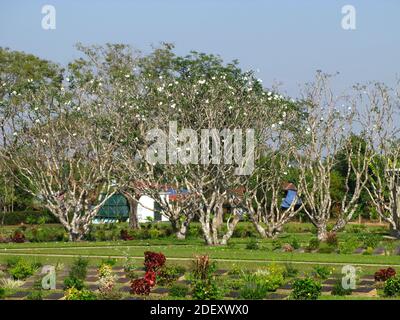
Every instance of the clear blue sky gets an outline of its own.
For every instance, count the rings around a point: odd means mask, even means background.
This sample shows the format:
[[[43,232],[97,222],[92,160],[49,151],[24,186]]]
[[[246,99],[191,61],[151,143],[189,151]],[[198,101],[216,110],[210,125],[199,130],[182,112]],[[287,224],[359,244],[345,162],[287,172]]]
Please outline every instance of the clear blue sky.
[[[357,82],[369,80],[380,80],[392,85],[400,71],[400,0],[348,0],[344,1],[326,0],[279,0],[273,1],[245,0],[155,0],[129,1],[118,0],[110,1],[68,0],[63,1],[49,0],[0,0],[0,46],[21,50],[64,64],[78,56],[73,46],[78,41],[87,44],[102,44],[108,42],[128,43],[148,53],[152,44],[157,45],[160,41],[174,42],[177,53],[184,54],[192,50],[219,54],[226,60],[239,59],[243,68],[259,69],[258,77],[262,79],[265,86],[269,88],[274,80],[283,82],[283,88],[291,95],[297,95],[298,84],[310,80],[317,69],[329,72],[342,72],[335,84],[338,90]],[[356,9],[356,30],[346,31],[341,28],[342,6],[351,3]],[[41,9],[46,3],[56,7],[56,30],[42,30],[41,25],[42,16]]]

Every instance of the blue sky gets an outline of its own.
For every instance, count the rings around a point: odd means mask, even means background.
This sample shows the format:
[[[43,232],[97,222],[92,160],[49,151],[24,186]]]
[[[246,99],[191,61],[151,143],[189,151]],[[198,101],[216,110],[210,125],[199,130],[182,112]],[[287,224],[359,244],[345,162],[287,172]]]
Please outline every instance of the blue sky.
[[[245,0],[162,0],[132,1],[122,0],[106,1],[72,0],[66,1],[46,0],[42,1],[2,0],[0,4],[0,46],[21,50],[64,64],[78,55],[73,46],[78,41],[87,44],[102,44],[108,42],[128,43],[145,52],[149,52],[152,44],[156,45],[162,41],[175,43],[177,54],[185,54],[192,50],[220,54],[226,61],[238,59],[244,69],[260,70],[256,75],[262,79],[265,86],[269,88],[274,81],[282,82],[284,91],[291,95],[297,95],[299,84],[311,80],[317,68],[330,73],[340,71],[334,85],[338,91],[356,82],[363,82],[367,80],[378,80],[393,85],[400,72],[400,0],[348,0],[344,1],[324,0],[283,0],[277,1]],[[345,30],[341,29],[342,5],[351,4],[356,8],[356,30]],[[41,26],[42,15],[41,9],[46,3],[56,7],[56,30],[44,30]]]

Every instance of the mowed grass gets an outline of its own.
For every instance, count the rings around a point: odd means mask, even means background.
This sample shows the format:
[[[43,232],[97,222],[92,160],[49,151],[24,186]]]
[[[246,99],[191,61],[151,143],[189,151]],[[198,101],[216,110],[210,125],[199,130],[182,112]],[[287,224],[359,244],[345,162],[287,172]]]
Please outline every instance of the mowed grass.
[[[162,240],[141,240],[109,242],[49,243],[0,244],[0,261],[4,261],[8,257],[18,255],[23,256],[46,257],[63,257],[67,258],[77,256],[84,256],[96,258],[100,258],[113,257],[123,259],[126,257],[134,257],[139,258],[143,257],[145,251],[152,251],[163,252],[170,260],[191,260],[195,255],[208,254],[212,259],[223,260],[229,262],[284,262],[303,263],[310,262],[333,264],[359,264],[383,266],[393,266],[400,265],[400,256],[392,256],[326,253],[314,253],[286,252],[272,251],[270,241],[260,241],[260,249],[254,250],[247,249],[244,239],[236,239],[240,241],[232,241],[231,246],[207,246],[203,244],[201,240],[190,240],[178,241],[174,239],[166,239]]]

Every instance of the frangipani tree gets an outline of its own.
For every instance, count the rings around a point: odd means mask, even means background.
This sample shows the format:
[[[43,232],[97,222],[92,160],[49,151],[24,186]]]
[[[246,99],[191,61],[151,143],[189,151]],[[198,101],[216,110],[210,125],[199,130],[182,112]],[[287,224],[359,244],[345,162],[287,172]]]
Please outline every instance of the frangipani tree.
[[[329,76],[318,72],[315,81],[306,86],[303,99],[304,113],[306,114],[303,143],[296,150],[295,156],[299,172],[299,190],[305,203],[304,210],[310,220],[317,229],[318,240],[326,240],[328,233],[327,225],[332,213],[331,180],[335,167],[338,163],[338,152],[346,149],[347,166],[346,189],[341,202],[341,209],[333,230],[340,230],[352,217],[358,205],[358,201],[361,191],[367,182],[370,157],[362,151],[362,144],[355,148],[350,137],[354,134],[355,126],[356,106],[354,101],[350,101],[345,97],[335,97],[329,86]],[[349,177],[352,172],[357,180],[352,191],[349,187]]]
[[[369,148],[373,154],[373,159],[370,164],[369,169],[370,173],[369,182],[365,187],[370,197],[370,199],[378,215],[385,221],[389,223],[392,234],[399,239],[400,237],[400,138],[399,114],[400,108],[400,98],[399,91],[393,90],[381,83],[373,83],[368,85],[358,87],[360,99],[362,101],[363,115],[362,121]]]

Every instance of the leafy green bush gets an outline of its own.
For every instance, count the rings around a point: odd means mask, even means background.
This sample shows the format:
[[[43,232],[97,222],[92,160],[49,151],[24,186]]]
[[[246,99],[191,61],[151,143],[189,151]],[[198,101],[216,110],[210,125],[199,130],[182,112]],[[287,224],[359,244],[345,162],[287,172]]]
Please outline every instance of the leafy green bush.
[[[65,241],[67,240],[67,236],[65,232],[62,228],[56,228],[44,226],[35,226],[27,230],[26,235],[27,239],[31,242],[44,242],[61,241]]]
[[[314,300],[318,299],[318,298],[321,293],[321,288],[322,288],[321,284],[317,281],[311,278],[305,278],[303,279],[298,279],[294,281],[293,286],[293,290],[290,297],[293,299],[298,300]]]
[[[358,247],[359,246],[359,242],[357,238],[353,236],[345,238],[345,241],[339,243],[339,252],[345,254],[350,254],[354,252]]]
[[[86,289],[78,290],[77,288],[73,287],[71,288],[69,288],[66,292],[65,299],[68,300],[96,300],[96,294]]]
[[[272,264],[265,269],[260,269],[253,273],[249,274],[243,273],[241,279],[242,285],[239,292],[241,297],[245,299],[262,299],[266,297],[267,292],[274,291],[283,284],[284,278],[285,268],[274,264]]]
[[[382,236],[376,234],[368,233],[359,233],[357,236],[358,239],[361,243],[363,248],[371,248],[373,249],[377,247],[379,243],[382,239]]]
[[[319,246],[318,252],[320,253],[324,253],[329,254],[335,251],[335,248],[330,245],[326,243],[321,243]]]
[[[328,278],[332,273],[332,271],[330,267],[317,265],[313,267],[313,271],[312,273],[315,278],[324,280]]]
[[[15,279],[19,280],[23,280],[34,274],[35,270],[34,266],[30,263],[26,261],[23,259],[19,259],[13,267],[12,267],[8,270],[10,275]]]
[[[283,274],[284,278],[289,278],[297,276],[297,275],[299,272],[299,270],[297,268],[296,269],[292,263],[286,263],[285,266],[285,270]]]
[[[398,276],[394,276],[396,277],[392,277],[385,281],[384,288],[384,294],[387,296],[400,296],[400,277]]]
[[[296,238],[298,237],[292,236],[289,241],[288,243],[296,250],[300,248],[301,245],[300,244],[299,240]]]
[[[87,269],[89,261],[90,260],[80,257],[79,257],[74,260],[70,270],[69,275],[70,278],[74,278],[82,280],[85,280],[87,273]]]
[[[27,300],[43,300],[43,295],[42,291],[34,291],[28,294],[30,295],[27,296]]]
[[[256,300],[260,300],[265,298],[268,292],[267,286],[255,280],[245,281],[241,288],[239,292],[241,298],[243,299]]]
[[[252,238],[250,238],[250,240],[246,245],[246,249],[251,250],[258,250],[259,248],[259,244],[257,240],[258,239]]]
[[[123,266],[127,278],[128,278],[131,280],[137,279],[138,277],[138,273],[134,271],[138,268],[138,267],[134,261],[129,259],[127,259]]]
[[[215,300],[222,299],[223,295],[223,293],[219,286],[217,284],[214,279],[211,279],[207,280],[195,280],[192,284],[193,288],[192,295],[193,299],[200,300]]]
[[[163,266],[157,274],[157,283],[160,285],[169,285],[175,281],[182,275],[185,273],[186,269],[182,266]]]
[[[85,287],[84,282],[82,279],[78,279],[74,277],[69,276],[64,279],[64,289],[75,288],[79,290],[81,290]]]
[[[186,297],[189,291],[189,288],[186,286],[182,284],[175,284],[171,286],[169,293],[170,296],[175,297],[183,298]]]
[[[314,237],[310,239],[308,245],[307,249],[310,251],[317,250],[319,248],[320,244],[320,240],[318,238]]]
[[[6,291],[4,288],[0,287],[0,299],[3,299],[5,297]]]
[[[335,283],[332,289],[331,294],[331,295],[342,296],[350,295],[352,294],[352,290],[350,289],[344,289],[342,284],[342,280],[340,279],[338,279]]]
[[[273,239],[272,242],[272,250],[280,250],[282,248],[282,244],[281,240],[277,239]]]
[[[28,224],[40,224],[44,222],[49,223],[59,223],[58,219],[48,211],[41,211],[28,210],[24,211],[17,211],[2,213],[0,214],[2,218],[4,217],[3,221],[4,225],[20,225],[21,223]]]

